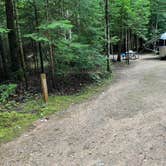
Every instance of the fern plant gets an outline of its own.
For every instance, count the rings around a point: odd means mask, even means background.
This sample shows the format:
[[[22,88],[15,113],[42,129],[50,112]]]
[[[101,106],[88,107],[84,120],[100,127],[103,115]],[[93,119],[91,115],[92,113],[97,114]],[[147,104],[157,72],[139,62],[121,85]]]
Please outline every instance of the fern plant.
[[[4,84],[2,85],[0,85],[0,103],[3,103],[7,101],[11,95],[15,92],[17,85],[15,84],[7,84],[9,85]]]

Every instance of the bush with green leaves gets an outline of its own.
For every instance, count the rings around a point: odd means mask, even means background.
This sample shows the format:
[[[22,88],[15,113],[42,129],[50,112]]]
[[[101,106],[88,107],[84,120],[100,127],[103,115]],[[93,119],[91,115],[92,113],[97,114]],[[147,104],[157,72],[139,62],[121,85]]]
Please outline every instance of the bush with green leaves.
[[[57,55],[55,56],[55,60],[58,74],[66,74],[70,72],[74,73],[87,72],[99,70],[104,66],[106,60],[105,56],[99,54],[99,53],[96,49],[91,47],[90,45],[81,43],[76,41],[72,41],[62,40],[58,42],[57,47]]]
[[[101,69],[104,65],[106,60],[106,58],[100,54],[99,47],[89,39],[88,40],[88,41],[75,34],[72,35],[72,39],[64,38],[64,34],[67,34],[70,29],[72,29],[73,26],[69,20],[61,20],[57,21],[53,21],[39,26],[40,33],[36,33],[24,35],[24,37],[30,38],[35,41],[37,42],[41,42],[46,45],[50,44],[51,45],[57,48],[54,56],[54,60],[56,68],[56,74],[59,75],[67,75],[71,73],[78,73],[82,72],[93,71]],[[93,36],[98,36],[96,34],[92,35],[91,33],[91,38],[92,36],[94,41],[98,40]],[[51,38],[48,38],[48,31],[49,33],[49,37]],[[88,30],[90,31],[89,33],[93,30]]]
[[[9,32],[10,31],[6,28],[0,27],[0,34],[5,34]]]
[[[17,86],[16,84],[2,84],[4,85],[0,85],[0,103],[3,103],[7,101],[12,94],[14,94]]]

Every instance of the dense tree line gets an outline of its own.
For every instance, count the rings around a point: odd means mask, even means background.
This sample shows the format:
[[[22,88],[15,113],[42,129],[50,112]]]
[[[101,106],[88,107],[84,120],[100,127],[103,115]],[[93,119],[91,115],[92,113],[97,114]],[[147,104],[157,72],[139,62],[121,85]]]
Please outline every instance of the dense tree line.
[[[165,3],[164,0],[71,0],[2,0],[0,3],[0,15],[1,19],[0,26],[0,82],[8,80],[12,80],[15,82],[25,82],[27,87],[31,76],[37,76],[41,73],[47,73],[51,81],[51,86],[55,88],[56,77],[68,75],[72,73],[80,74],[81,73],[93,71],[101,71],[106,69],[110,72],[109,59],[110,54],[118,54],[118,61],[122,60],[121,59],[120,53],[131,49],[139,51],[141,48],[143,42],[156,36],[165,31],[166,25]]]

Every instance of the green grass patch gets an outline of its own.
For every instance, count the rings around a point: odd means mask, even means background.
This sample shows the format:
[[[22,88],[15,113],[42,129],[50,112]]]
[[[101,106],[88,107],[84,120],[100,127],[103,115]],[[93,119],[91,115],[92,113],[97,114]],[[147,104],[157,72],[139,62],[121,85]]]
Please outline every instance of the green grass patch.
[[[36,100],[34,98],[23,104],[19,104],[18,108],[13,108],[13,111],[9,112],[1,112],[0,115],[0,143],[3,143],[9,141],[18,136],[31,126],[33,122],[37,120],[38,119],[43,118],[52,114],[56,112],[61,111],[66,109],[72,104],[80,103],[81,102],[89,98],[105,89],[106,86],[110,84],[111,80],[111,76],[110,76],[106,79],[104,79],[83,89],[81,92],[74,95],[66,96],[53,96],[53,95],[49,97],[49,101],[46,105],[41,98]]]
[[[9,112],[0,113],[0,143],[5,142],[11,140],[22,133],[23,132],[25,128],[29,127],[29,126],[33,121],[37,119],[36,117],[30,114],[22,114],[12,111],[14,112],[7,113]]]

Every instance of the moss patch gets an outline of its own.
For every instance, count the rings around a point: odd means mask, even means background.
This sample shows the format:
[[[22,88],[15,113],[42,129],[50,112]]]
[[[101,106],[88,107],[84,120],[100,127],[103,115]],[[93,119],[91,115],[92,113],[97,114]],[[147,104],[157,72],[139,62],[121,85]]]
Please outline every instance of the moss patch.
[[[56,112],[61,111],[66,109],[72,104],[74,104],[79,103],[89,98],[95,94],[102,91],[106,86],[110,84],[111,80],[111,76],[108,77],[108,78],[91,85],[85,88],[79,93],[73,95],[59,96],[53,96],[53,95],[49,97],[49,102],[46,104],[43,103],[42,99],[36,99],[34,98],[23,104],[20,104],[17,108],[13,108],[13,112],[4,112],[0,113],[0,143],[6,142],[9,141],[18,136],[23,132],[29,127],[33,124],[32,123],[38,119],[48,116]]]

